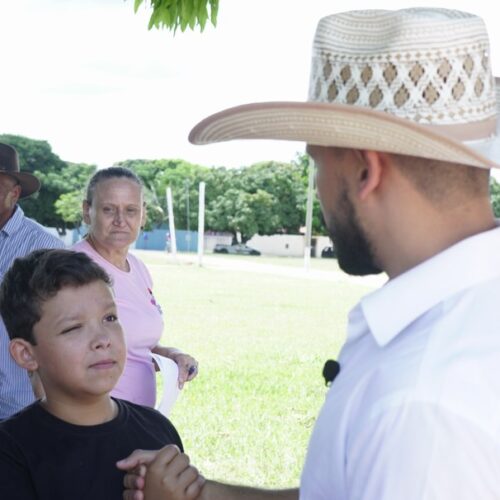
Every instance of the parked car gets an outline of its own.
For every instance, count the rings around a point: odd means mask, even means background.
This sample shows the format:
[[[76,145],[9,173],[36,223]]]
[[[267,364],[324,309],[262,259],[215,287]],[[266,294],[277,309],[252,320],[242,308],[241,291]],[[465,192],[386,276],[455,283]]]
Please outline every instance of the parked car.
[[[321,256],[323,258],[336,258],[336,254],[335,250],[333,246],[329,246],[322,249]]]
[[[248,246],[244,244],[236,244],[232,245],[220,244],[216,244],[213,250],[214,253],[227,254],[255,255],[253,256],[261,255],[261,252]]]

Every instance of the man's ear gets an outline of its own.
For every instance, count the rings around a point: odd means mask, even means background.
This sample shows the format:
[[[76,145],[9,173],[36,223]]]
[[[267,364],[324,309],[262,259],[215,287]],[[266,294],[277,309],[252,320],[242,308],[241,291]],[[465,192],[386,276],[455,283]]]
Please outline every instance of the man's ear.
[[[21,194],[21,185],[17,185],[12,188],[7,195],[6,200],[6,204],[8,204],[11,209],[13,209],[17,203]]]
[[[384,153],[368,150],[355,150],[355,155],[356,153],[360,160],[360,167],[358,171],[358,177],[357,182],[359,199],[364,200],[378,189],[381,183],[387,162],[387,155]]]
[[[90,217],[89,213],[90,209],[90,205],[87,200],[84,200],[82,203],[82,208],[83,220],[85,224],[90,225]]]
[[[25,369],[29,371],[34,371],[38,369],[38,365],[32,344],[24,339],[18,338],[13,338],[10,342],[9,346],[9,350],[11,355],[15,361],[20,367]]]

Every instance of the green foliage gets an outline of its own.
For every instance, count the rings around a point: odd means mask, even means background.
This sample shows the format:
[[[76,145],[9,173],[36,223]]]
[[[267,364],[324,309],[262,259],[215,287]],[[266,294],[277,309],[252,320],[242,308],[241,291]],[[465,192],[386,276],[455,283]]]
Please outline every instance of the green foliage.
[[[145,196],[148,208],[148,223],[150,227],[166,221],[167,217],[166,194],[166,188],[170,186],[173,194],[173,202],[176,227],[180,229],[197,228],[198,214],[198,183],[204,179],[203,174],[208,168],[191,164],[183,160],[168,159],[160,160],[129,160],[118,163],[119,165],[131,169],[140,177],[146,188]],[[151,217],[154,212],[157,218]],[[187,215],[189,211],[189,221]]]
[[[144,230],[149,231],[156,227],[160,226],[164,222],[165,218],[165,213],[155,192],[145,186],[144,191],[144,201],[146,205],[146,214],[147,212],[146,222],[144,226]]]
[[[158,226],[167,221],[166,188],[170,187],[172,191],[176,229],[197,229],[198,224],[199,182],[205,182],[205,205],[206,209],[205,226],[207,230],[229,232],[236,238],[237,233],[241,234],[243,241],[250,239],[254,234],[297,233],[305,221],[307,178],[306,157],[301,157],[290,164],[271,161],[263,162],[239,169],[211,168],[200,166],[178,159],[146,160],[127,160],[118,164],[134,171],[144,183],[147,214],[146,231]],[[21,201],[28,216],[33,217],[43,225],[55,227],[62,233],[68,228],[79,227],[81,220],[81,207],[84,190],[89,179],[97,169],[94,165],[67,163],[54,154],[46,141],[39,141],[23,137],[3,135],[0,140],[13,145],[18,150],[23,170],[34,172],[42,180],[43,187],[37,196]]]
[[[306,195],[301,177],[301,169],[295,165],[275,162],[260,162],[237,170],[219,169],[213,173],[220,179],[211,186],[210,191],[211,196],[207,195],[206,214],[207,226],[214,230],[231,232],[235,235],[239,231],[244,242],[257,233],[263,235],[279,233],[298,233],[300,227],[304,224]]]
[[[313,235],[328,235],[325,224],[319,200],[315,194],[313,201],[312,233]],[[302,179],[306,193],[307,193],[308,179],[308,166],[310,160],[308,154],[298,154],[294,162],[300,170]],[[304,207],[306,202],[304,200]],[[305,221],[305,214],[303,219]]]
[[[275,232],[292,233],[298,233],[305,220],[305,210],[307,193],[305,187],[302,168],[294,163],[290,164],[270,161],[255,164],[245,169],[244,182],[248,191],[254,193],[259,190],[272,194],[273,198],[273,209],[278,219],[275,226],[269,230],[261,230],[260,234],[271,234]]]
[[[82,222],[82,203],[83,197],[82,192],[73,191],[71,192],[62,194],[55,203],[55,209],[57,214],[66,222],[72,224],[76,227]]]
[[[500,218],[500,183],[494,179],[496,178],[491,177],[490,188],[490,193],[492,205],[495,217]]]
[[[149,23],[148,30],[154,27],[158,29],[165,28],[175,32],[179,27],[183,33],[188,27],[193,31],[197,25],[203,31],[208,19],[215,26],[216,24],[219,4],[219,0],[149,0],[152,11]],[[137,12],[139,8],[146,0],[134,0],[134,11]]]
[[[252,195],[243,191],[232,188],[228,190],[224,195],[217,197],[215,201],[211,203],[211,207],[207,212],[206,220],[208,226],[217,231],[228,231],[234,234],[240,231],[243,241],[245,241],[258,231],[258,223],[256,218],[256,214],[252,211]]]
[[[263,162],[239,169],[209,168],[189,163],[183,160],[128,160],[119,164],[136,172],[149,190],[156,206],[166,214],[166,188],[170,187],[172,191],[175,222],[177,229],[196,229],[198,218],[198,198],[199,182],[205,182],[206,229],[222,232],[240,233],[244,242],[257,233],[264,235],[279,233],[298,233],[305,220],[307,173],[302,164],[296,163]]]
[[[64,216],[56,209],[56,203],[62,195],[74,192],[80,192],[89,175],[95,170],[94,166],[79,164],[69,164],[60,159],[52,150],[47,141],[36,140],[25,137],[5,134],[0,136],[0,141],[11,145],[17,149],[19,156],[21,169],[32,173],[40,179],[42,187],[39,193],[19,202],[27,216],[35,219],[43,225],[56,228],[62,235],[67,228],[72,228],[78,225],[78,220],[75,216],[75,210],[68,207],[70,199],[67,195],[60,203]],[[76,195],[72,195],[71,199],[76,201]]]
[[[54,203],[55,211],[67,224],[70,228],[79,227],[82,221],[82,204],[85,194],[84,192],[89,179],[96,172],[96,166],[82,163],[66,163],[66,166],[61,173],[57,181],[64,192],[59,197]]]

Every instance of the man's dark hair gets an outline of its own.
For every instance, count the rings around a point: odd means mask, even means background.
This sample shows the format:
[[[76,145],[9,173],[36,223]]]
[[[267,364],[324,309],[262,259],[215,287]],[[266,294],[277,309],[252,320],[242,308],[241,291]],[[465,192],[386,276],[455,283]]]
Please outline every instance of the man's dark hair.
[[[78,287],[96,282],[101,280],[110,287],[112,283],[108,274],[103,269],[84,253],[61,249],[36,250],[24,257],[16,259],[4,277],[0,289],[0,312],[10,338],[22,338],[36,346],[36,340],[33,334],[33,327],[41,318],[42,306],[44,302],[53,297],[62,289],[68,287]]]
[[[134,182],[143,188],[143,184],[140,178],[131,170],[127,168],[119,166],[115,166],[99,170],[92,176],[88,183],[86,191],[86,197],[85,199],[90,206],[92,203],[96,187],[101,182],[109,179],[124,178]]]

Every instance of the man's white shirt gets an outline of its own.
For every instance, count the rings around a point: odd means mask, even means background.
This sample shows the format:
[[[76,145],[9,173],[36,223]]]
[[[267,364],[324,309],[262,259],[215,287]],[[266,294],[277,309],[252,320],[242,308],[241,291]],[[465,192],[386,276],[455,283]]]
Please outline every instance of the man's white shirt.
[[[385,284],[382,288],[363,298],[350,314],[346,342],[339,356],[341,370],[328,392],[310,441],[300,487],[300,500],[423,500],[500,499],[500,228],[465,239]]]

